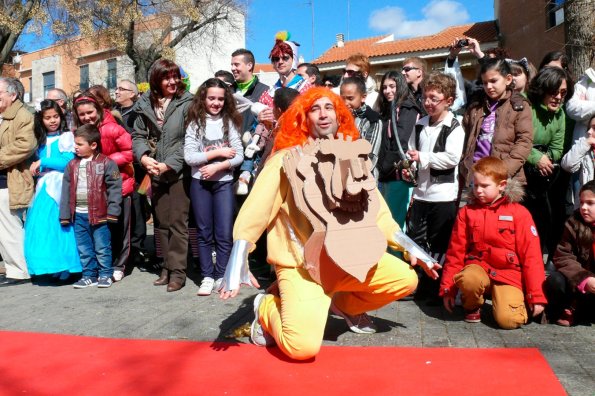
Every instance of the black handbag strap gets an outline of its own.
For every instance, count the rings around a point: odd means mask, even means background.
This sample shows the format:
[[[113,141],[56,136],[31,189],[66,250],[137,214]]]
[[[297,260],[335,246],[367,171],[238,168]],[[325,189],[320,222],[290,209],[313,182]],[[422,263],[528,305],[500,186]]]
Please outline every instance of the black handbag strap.
[[[402,159],[405,159],[406,157],[401,145],[400,140],[398,137],[397,130],[397,125],[399,114],[399,109],[397,108],[396,97],[391,103],[391,121],[392,125],[389,125],[389,130],[392,126],[393,133],[392,134],[397,144],[397,147]]]

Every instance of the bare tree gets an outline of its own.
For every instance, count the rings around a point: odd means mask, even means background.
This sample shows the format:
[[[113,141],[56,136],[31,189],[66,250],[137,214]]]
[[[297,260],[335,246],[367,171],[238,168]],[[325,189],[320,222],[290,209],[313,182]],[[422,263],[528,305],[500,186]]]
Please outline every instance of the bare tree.
[[[5,0],[0,3],[0,68],[8,59],[19,37],[28,23],[33,20],[37,20],[41,22],[45,21],[47,17],[45,9],[45,1],[41,0]]]
[[[213,32],[222,24],[226,24],[232,29],[235,22],[234,16],[241,10],[239,1],[234,0],[61,0],[57,0],[60,12],[55,14],[53,30],[60,38],[67,39],[79,35],[86,37],[94,37],[96,42],[116,49],[127,55],[132,60],[136,81],[146,81],[149,67],[153,62],[161,57],[174,58],[174,48],[191,35],[204,36],[200,33]]]
[[[595,53],[595,0],[567,0],[564,5],[565,30],[566,38],[566,48],[570,61],[571,70],[578,76],[585,70],[591,66],[591,62]]]

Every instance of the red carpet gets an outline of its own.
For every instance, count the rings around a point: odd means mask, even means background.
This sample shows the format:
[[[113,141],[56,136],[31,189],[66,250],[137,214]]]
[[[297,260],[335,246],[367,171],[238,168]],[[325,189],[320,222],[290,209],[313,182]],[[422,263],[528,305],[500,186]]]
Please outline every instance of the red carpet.
[[[0,393],[4,395],[186,395],[363,395],[516,395],[566,395],[548,364],[537,349],[468,349],[446,348],[347,347],[324,347],[315,360],[299,363],[286,361],[277,348],[264,349],[247,344],[115,339],[0,331]]]

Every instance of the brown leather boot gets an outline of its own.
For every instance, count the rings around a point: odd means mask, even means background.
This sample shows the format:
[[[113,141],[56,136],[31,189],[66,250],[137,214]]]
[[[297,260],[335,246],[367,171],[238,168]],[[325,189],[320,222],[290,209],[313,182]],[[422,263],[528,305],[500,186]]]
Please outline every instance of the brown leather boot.
[[[154,286],[163,286],[168,284],[169,282],[169,272],[166,268],[162,269],[160,277],[156,280],[153,283]]]

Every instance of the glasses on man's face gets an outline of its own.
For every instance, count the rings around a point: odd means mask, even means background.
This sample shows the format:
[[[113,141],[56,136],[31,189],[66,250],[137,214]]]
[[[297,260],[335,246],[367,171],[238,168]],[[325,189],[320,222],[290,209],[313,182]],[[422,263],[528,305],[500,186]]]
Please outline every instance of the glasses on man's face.
[[[291,58],[291,57],[287,55],[282,55],[284,56],[280,57],[275,56],[271,57],[271,59],[272,63],[276,63],[282,60],[285,62],[289,61]]]
[[[419,70],[419,68],[417,67],[410,66],[406,66],[402,68],[402,71],[406,73],[412,70]]]
[[[116,91],[130,91],[130,92],[133,90],[122,87],[118,87],[117,86]]]
[[[433,105],[437,105],[443,101],[445,100],[445,98],[441,99],[434,97],[424,97],[423,99],[423,103],[428,103],[428,102]]]
[[[343,74],[348,76],[351,77],[355,75],[357,73],[359,73],[359,70],[347,69],[343,69]]]

